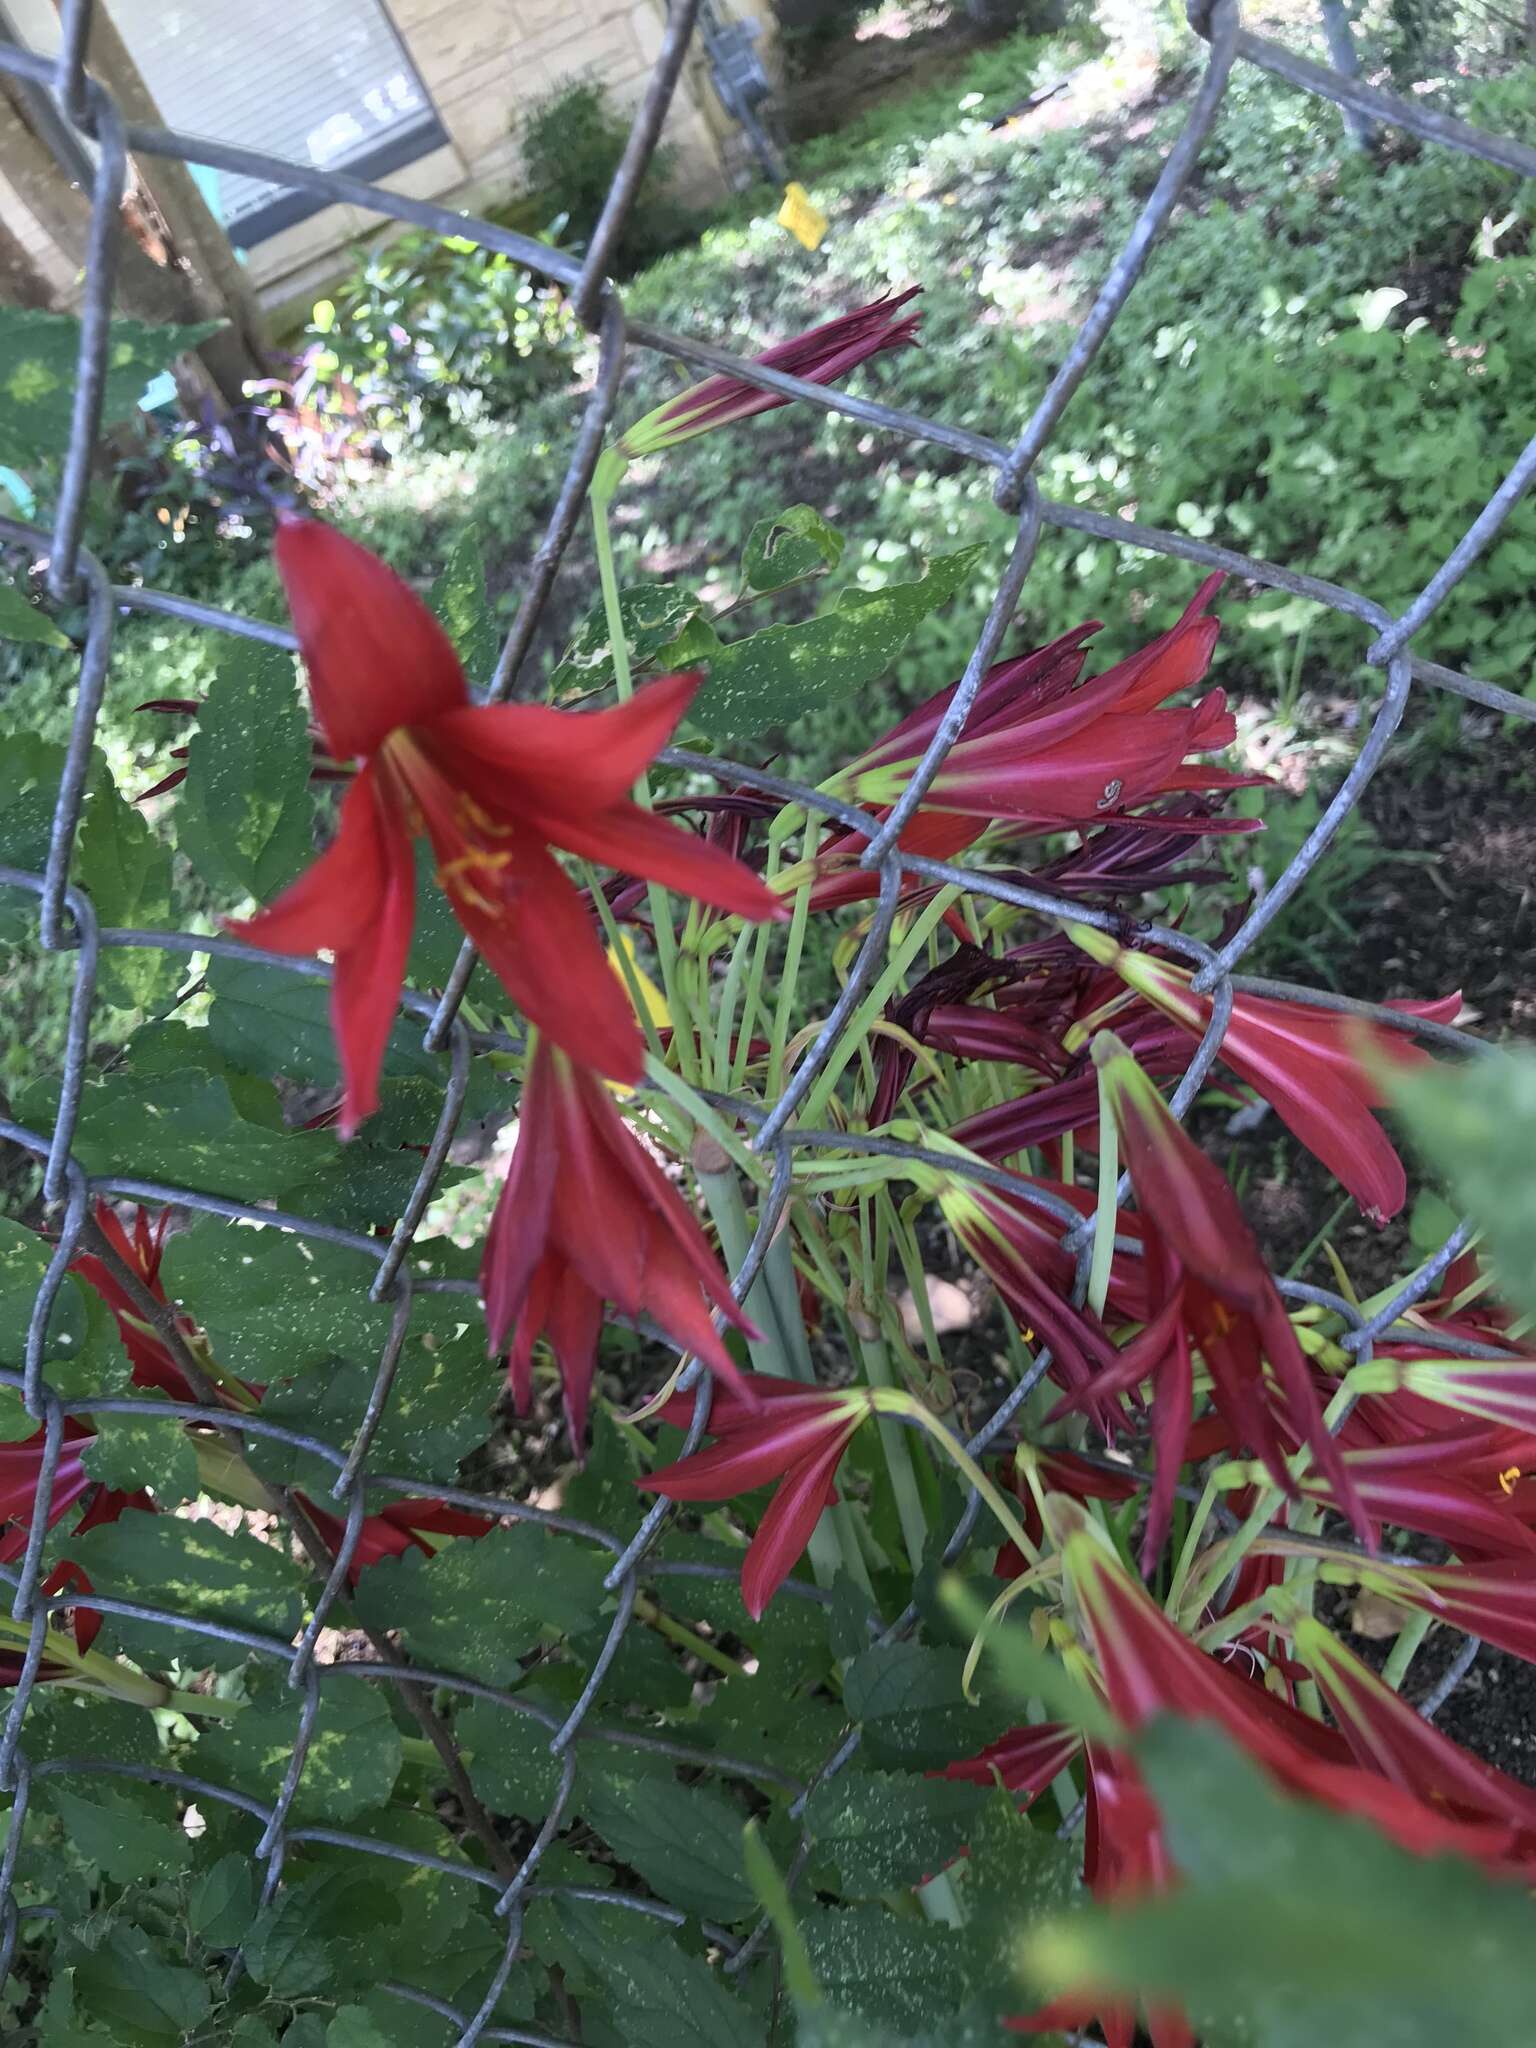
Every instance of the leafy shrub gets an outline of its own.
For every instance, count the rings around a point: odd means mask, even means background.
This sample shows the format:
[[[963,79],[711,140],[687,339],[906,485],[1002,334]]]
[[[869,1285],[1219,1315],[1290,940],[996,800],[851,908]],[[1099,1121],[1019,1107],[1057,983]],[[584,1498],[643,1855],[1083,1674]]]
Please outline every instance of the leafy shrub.
[[[606,86],[599,79],[577,76],[562,81],[528,107],[521,122],[520,139],[528,190],[544,197],[551,211],[564,217],[564,233],[578,245],[584,245],[595,228],[627,139],[628,123],[614,107]],[[693,224],[691,214],[668,190],[676,152],[665,144],[654,153],[615,250],[614,272],[623,276],[648,263],[684,238]]]

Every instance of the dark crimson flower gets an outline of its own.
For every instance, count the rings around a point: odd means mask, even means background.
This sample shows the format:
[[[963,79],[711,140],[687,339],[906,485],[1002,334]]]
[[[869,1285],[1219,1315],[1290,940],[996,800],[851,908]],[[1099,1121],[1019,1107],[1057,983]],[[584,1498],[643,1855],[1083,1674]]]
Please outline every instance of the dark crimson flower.
[[[48,1501],[47,1527],[54,1527],[81,1499],[91,1496],[76,1531],[116,1520],[127,1507],[153,1509],[148,1494],[123,1492],[101,1486],[85,1470],[82,1453],[95,1439],[95,1432],[72,1416],[64,1418],[63,1443]],[[46,1443],[46,1430],[42,1429],[24,1440],[0,1444],[0,1562],[10,1563],[24,1554],[33,1520]]]
[[[1406,1175],[1393,1146],[1371,1112],[1386,1101],[1375,1071],[1367,1062],[1417,1064],[1429,1058],[1407,1038],[1344,1013],[1239,992],[1221,1047],[1220,1060],[1262,1095],[1291,1130],[1378,1222],[1396,1214],[1406,1198]],[[1190,972],[1121,946],[1106,934],[1074,924],[1069,935],[1094,959],[1104,963],[1196,1040],[1210,1022],[1211,998],[1192,992]],[[1394,1001],[1388,1006],[1406,1014],[1448,1023],[1461,1008],[1460,992],[1432,1001]]]
[[[831,384],[857,365],[882,351],[916,344],[920,313],[898,314],[922,288],[915,286],[875,301],[767,349],[752,359],[764,366],[820,384]],[[619,453],[628,460],[660,452],[707,431],[783,407],[792,401],[725,373],[710,377],[670,399],[625,430],[616,444]]]
[[[867,1388],[828,1390],[758,1373],[748,1381],[716,1388],[708,1424],[715,1443],[636,1483],[673,1500],[719,1502],[777,1479],[781,1482],[752,1539],[743,1562],[741,1589],[744,1606],[754,1618],[759,1617],[806,1547],[823,1511],[836,1501],[835,1471],[859,1424],[872,1412]],[[684,1427],[693,1413],[692,1395],[675,1397],[662,1413]]]
[[[551,855],[551,847],[652,879],[745,918],[779,917],[783,904],[741,863],[633,802],[629,792],[683,715],[700,679],[696,672],[657,680],[617,707],[571,714],[532,704],[474,706],[453,647],[418,596],[371,553],[316,521],[283,516],[276,551],[321,728],[334,757],[364,762],[344,795],[332,846],[275,904],[234,928],[258,945],[301,955],[328,948],[335,954],[332,1013],[346,1086],[340,1129],[348,1136],[377,1105],[377,1078],[403,980],[415,913],[414,838],[426,836],[437,859],[437,878],[459,919],[520,1009],[555,1042],[602,1074],[633,1083],[642,1071],[641,1033],[578,891]]]
[[[1177,624],[1136,654],[1080,687],[1072,687],[1082,662],[1078,643],[1097,627],[1088,625],[1015,664],[1003,664],[989,673],[963,731],[930,785],[920,814],[958,814],[983,821],[1004,820],[1039,831],[1091,826],[1164,794],[1229,788],[1262,779],[1185,765],[1188,756],[1227,747],[1237,732],[1220,690],[1188,708],[1161,709],[1169,696],[1199,681],[1209,664],[1220,624],[1204,614],[1222,578],[1208,578]],[[906,719],[833,781],[832,788],[856,801],[882,807],[895,802],[953,694],[953,686]],[[913,852],[927,852],[919,832],[901,843]]]
[[[457,1509],[435,1498],[401,1497],[378,1512],[364,1518],[347,1578],[354,1589],[362,1570],[385,1559],[401,1556],[414,1549],[431,1556],[441,1545],[429,1539],[480,1538],[498,1525],[493,1517]],[[297,1499],[329,1550],[339,1552],[345,1531],[345,1520],[316,1505],[307,1495],[299,1494]]]
[[[629,1318],[649,1314],[672,1339],[728,1382],[736,1381],[736,1369],[709,1316],[708,1303],[750,1336],[758,1334],[732,1299],[726,1279],[694,1216],[655,1160],[625,1124],[605,1086],[595,1075],[540,1038],[523,1084],[517,1144],[485,1243],[480,1276],[492,1354],[509,1347],[509,1378],[520,1413],[532,1399],[532,1347],[546,1334],[560,1367],[566,1411],[573,1440],[581,1442],[605,1301]]]
[[[91,1583],[81,1568],[65,1558],[43,1578],[41,1590],[46,1595],[55,1595],[70,1588],[86,1594],[92,1590]],[[100,1629],[102,1618],[100,1612],[81,1605],[71,1606],[69,1626],[77,1652],[83,1656],[88,1653]],[[50,1659],[46,1650],[36,1676],[43,1683],[78,1680],[79,1672],[69,1664]],[[25,1660],[24,1652],[0,1652],[0,1689],[13,1687],[19,1683]],[[49,1625],[49,1641],[67,1644],[67,1640],[54,1634],[58,1625],[55,1618]]]
[[[1153,1428],[1160,1485],[1154,1489],[1143,1551],[1145,1563],[1154,1558],[1166,1532],[1173,1476],[1183,1458],[1193,1395],[1190,1344],[1197,1348],[1211,1380],[1214,1401],[1239,1441],[1258,1454],[1273,1481],[1294,1499],[1298,1491],[1285,1457],[1287,1441],[1306,1443],[1337,1507],[1369,1541],[1369,1523],[1336,1442],[1324,1427],[1312,1376],[1271,1275],[1227,1181],[1172,1117],[1152,1081],[1113,1035],[1102,1031],[1092,1047],[1133,1186],[1149,1260],[1160,1297],[1156,1314],[1118,1360],[1111,1378],[1091,1386],[1086,1398],[1099,1403],[1108,1392],[1131,1393],[1150,1377],[1154,1385]]]
[[[191,1403],[198,1399],[162,1338],[142,1316],[139,1309],[110,1266],[94,1253],[83,1252],[72,1261],[70,1270],[83,1278],[111,1309],[124,1348],[132,1364],[135,1385],[156,1387],[179,1401]],[[99,1198],[94,1206],[94,1223],[126,1267],[136,1274],[156,1301],[165,1304],[167,1299],[159,1276],[170,1212],[167,1208],[153,1222],[142,1204],[135,1209],[130,1236],[109,1203]],[[176,1318],[183,1335],[195,1338],[198,1327],[186,1316]]]

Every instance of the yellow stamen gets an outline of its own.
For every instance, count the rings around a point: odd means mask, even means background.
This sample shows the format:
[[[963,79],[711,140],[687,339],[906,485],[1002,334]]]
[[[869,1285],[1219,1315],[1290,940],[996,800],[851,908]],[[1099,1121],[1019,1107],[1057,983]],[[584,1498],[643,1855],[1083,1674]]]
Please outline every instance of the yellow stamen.
[[[1516,1484],[1523,1476],[1522,1469],[1517,1466],[1511,1466],[1498,1475],[1498,1483],[1503,1493],[1507,1496],[1512,1495]]]

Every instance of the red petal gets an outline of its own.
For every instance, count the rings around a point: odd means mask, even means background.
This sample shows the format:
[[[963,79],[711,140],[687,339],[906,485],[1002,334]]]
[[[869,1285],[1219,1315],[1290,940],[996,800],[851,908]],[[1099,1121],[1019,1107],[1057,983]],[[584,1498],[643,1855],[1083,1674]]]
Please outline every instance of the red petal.
[[[765,921],[780,921],[789,915],[789,905],[744,863],[690,831],[627,801],[583,818],[550,817],[542,821],[551,841],[567,852],[651,880],[734,915]]]
[[[750,1544],[743,1565],[741,1583],[742,1602],[753,1619],[758,1619],[805,1549],[824,1510],[835,1498],[834,1474],[847,1442],[846,1433],[831,1437],[785,1477],[768,1506]]]
[[[468,702],[462,668],[444,632],[421,599],[371,552],[320,522],[284,514],[279,518],[275,553],[308,675],[312,703],[332,754],[342,759],[373,753],[393,729],[433,719]]]

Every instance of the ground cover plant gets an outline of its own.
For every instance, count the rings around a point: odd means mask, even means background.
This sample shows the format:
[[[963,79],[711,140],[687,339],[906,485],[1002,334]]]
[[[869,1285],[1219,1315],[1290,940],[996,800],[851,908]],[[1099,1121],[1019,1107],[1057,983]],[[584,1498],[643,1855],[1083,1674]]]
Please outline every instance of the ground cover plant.
[[[115,1028],[93,1059],[18,1063],[3,1134],[25,1171],[0,1239],[0,1555],[20,1617],[0,1623],[0,1677],[25,1711],[6,1725],[7,2024],[28,2043],[437,2044],[470,2037],[564,2043],[981,2043],[1015,2032],[1122,2047],[1521,2037],[1536,1790],[1437,1727],[1418,1655],[1479,1642],[1536,1661],[1531,1061],[1466,1030],[1481,994],[1425,980],[1386,1004],[1225,977],[1215,951],[1265,906],[1264,828],[1292,800],[1255,758],[1227,687],[1252,673],[1236,580],[1176,562],[1107,583],[1101,622],[1033,573],[961,684],[958,658],[1015,522],[994,508],[871,578],[856,530],[807,497],[719,509],[706,571],[640,573],[630,515],[664,487],[705,509],[722,449],[757,465],[810,406],[723,373],[639,391],[616,411],[584,496],[592,575],[539,689],[510,702],[487,572],[497,534],[466,529],[430,577],[397,530],[382,554],[292,499],[260,535],[276,636],[221,635],[196,690],[172,676],[142,704],[143,777],[92,753],[73,796],[64,745],[22,718],[9,729],[0,792],[7,941],[31,947],[59,789],[78,815],[61,915],[108,936],[98,972]],[[1227,1112],[1279,1139],[1312,1180],[1311,1239],[1341,1202],[1376,1231],[1428,1176],[1445,1194],[1391,1274],[1296,1281],[1246,1220],[1220,1138]],[[966,351],[909,276],[786,325],[766,366],[903,399],[959,377]],[[76,616],[17,587],[5,618],[39,665],[10,708],[36,702]],[[957,1344],[944,1279],[975,1271],[996,1308]],[[1521,626],[1488,573],[1505,648]],[[459,1018],[422,1044],[445,987]]]

